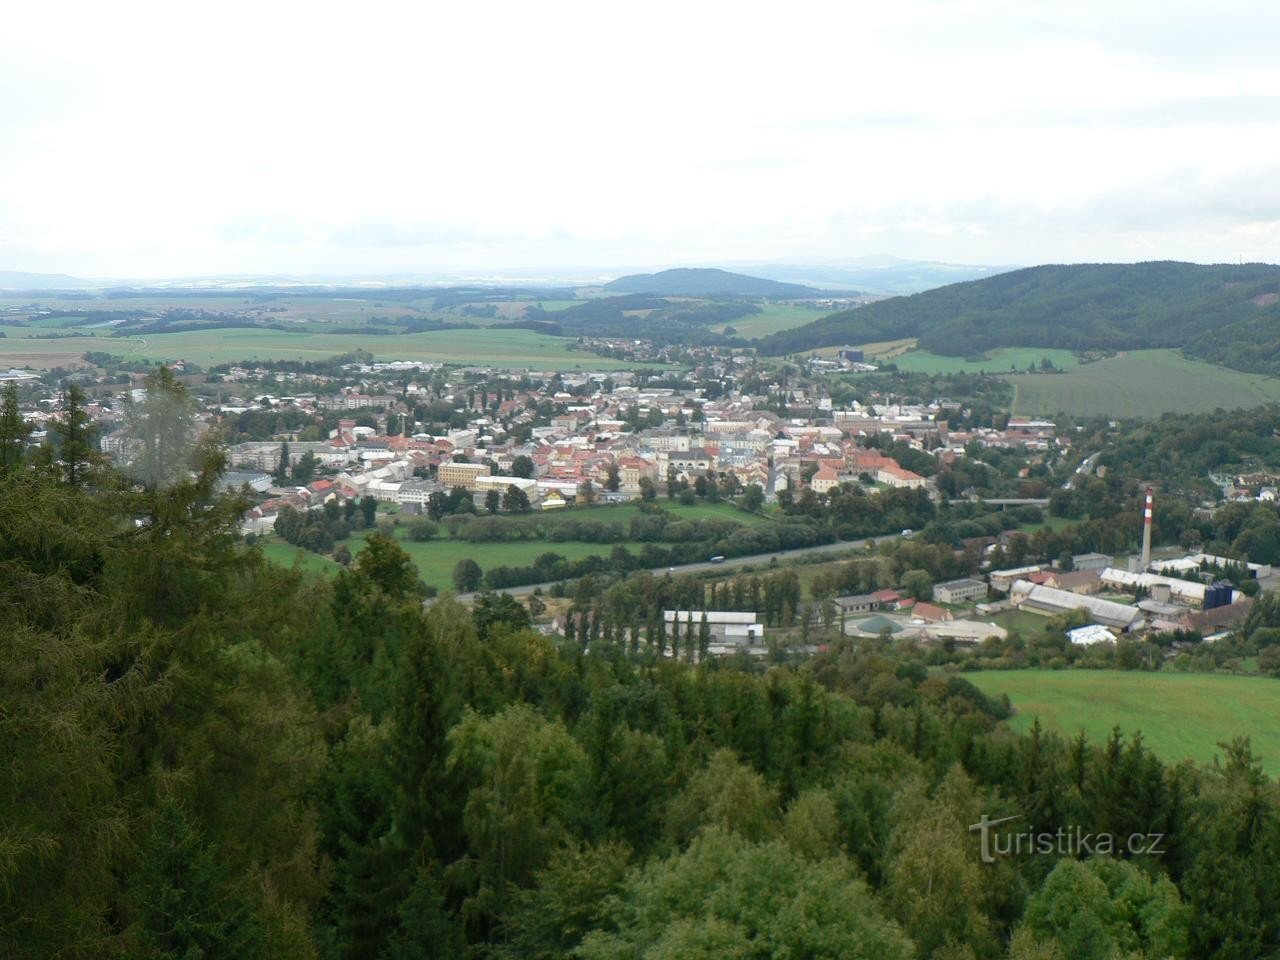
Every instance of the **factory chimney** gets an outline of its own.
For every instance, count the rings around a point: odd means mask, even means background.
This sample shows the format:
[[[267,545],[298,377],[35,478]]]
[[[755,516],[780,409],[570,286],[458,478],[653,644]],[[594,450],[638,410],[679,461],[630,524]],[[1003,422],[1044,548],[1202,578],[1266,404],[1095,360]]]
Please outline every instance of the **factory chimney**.
[[[1151,562],[1151,538],[1153,507],[1153,487],[1147,487],[1145,499],[1142,546],[1141,563],[1141,570],[1146,572]]]

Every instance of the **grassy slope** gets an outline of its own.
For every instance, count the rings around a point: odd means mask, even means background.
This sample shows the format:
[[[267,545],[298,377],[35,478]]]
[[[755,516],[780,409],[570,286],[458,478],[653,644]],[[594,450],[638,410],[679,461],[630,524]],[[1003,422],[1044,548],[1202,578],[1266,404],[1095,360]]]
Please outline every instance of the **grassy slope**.
[[[727,324],[714,325],[711,329],[721,333],[726,325],[736,329],[738,336],[748,339],[752,339],[803,325],[823,316],[823,311],[797,304],[785,303],[763,303],[760,313],[742,317]]]
[[[1208,412],[1218,408],[1250,407],[1280,400],[1280,379],[1236,371],[1211,364],[1188,360],[1172,349],[1129,352],[1113,358],[1077,366],[1062,376],[1022,375],[1008,377],[1015,388],[1014,412],[1021,415],[1050,415],[1063,412],[1078,416],[1154,417],[1166,412]]]
[[[1280,729],[1273,720],[1280,710],[1280,680],[1220,675],[1077,670],[1025,670],[970,673],[963,676],[989,694],[1008,694],[1017,712],[1013,724],[1026,730],[1037,715],[1042,723],[1073,736],[1081,728],[1094,743],[1101,743],[1116,724],[1128,735],[1141,731],[1146,742],[1163,759],[1174,762],[1187,758],[1208,763],[1220,751],[1215,744],[1239,736],[1251,736],[1254,750],[1273,774],[1280,770]]]
[[[1047,348],[1019,347],[994,350],[985,359],[972,361],[959,357],[942,356],[923,350],[914,350],[890,360],[901,370],[934,374],[965,373],[1008,373],[1011,369],[1025,371],[1032,363],[1038,366],[1042,358],[1048,358],[1058,369],[1068,369],[1078,365],[1078,360],[1070,351]]]

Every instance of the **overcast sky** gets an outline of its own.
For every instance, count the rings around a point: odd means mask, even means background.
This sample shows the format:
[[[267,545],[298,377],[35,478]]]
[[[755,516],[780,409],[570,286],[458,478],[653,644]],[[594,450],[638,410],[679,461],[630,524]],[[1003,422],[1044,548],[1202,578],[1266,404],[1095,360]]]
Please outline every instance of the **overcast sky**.
[[[127,278],[226,273],[384,272],[699,263],[880,254],[968,263],[1021,263],[1172,258],[1205,261],[1280,260],[1280,3],[1085,2],[671,3],[446,2],[380,3],[41,3],[9,3],[0,30],[0,268]]]

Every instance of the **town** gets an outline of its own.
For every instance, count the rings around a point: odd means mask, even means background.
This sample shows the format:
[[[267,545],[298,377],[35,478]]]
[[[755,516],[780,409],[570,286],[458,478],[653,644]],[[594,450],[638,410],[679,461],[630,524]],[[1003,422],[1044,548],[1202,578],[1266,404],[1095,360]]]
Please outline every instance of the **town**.
[[[600,636],[593,609],[547,607],[538,595],[565,596],[565,583],[585,575],[698,574],[698,602],[642,625],[616,626],[617,636],[679,657],[682,623],[685,657],[806,655],[824,648],[831,635],[935,642],[951,649],[1005,642],[1030,613],[1063,618],[1066,638],[1081,648],[1122,636],[1170,635],[1166,656],[1224,636],[1246,618],[1260,584],[1270,584],[1270,566],[1166,548],[1158,558],[1072,552],[1073,541],[1057,542],[1049,513],[1059,474],[1066,493],[1083,476],[1107,473],[1050,419],[1003,416],[981,426],[962,400],[875,392],[864,400],[833,401],[827,367],[765,369],[743,354],[706,350],[684,369],[556,372],[375,359],[365,352],[321,362],[238,363],[202,370],[180,360],[166,368],[195,400],[195,432],[216,438],[226,459],[220,485],[247,498],[240,533],[286,563],[287,550],[304,549],[321,563],[350,564],[363,542],[354,531],[380,529],[425,551],[445,552],[450,540],[474,545],[543,539],[523,564],[481,565],[468,555],[424,585],[428,591],[512,590],[541,615],[538,629],[591,640]],[[120,369],[115,358],[71,374],[104,459],[125,469],[140,449],[127,413],[144,400],[155,366]],[[746,567],[780,563],[823,565],[808,581],[808,594],[769,614],[740,593],[736,604],[723,604],[716,583]],[[68,392],[52,378],[17,369],[7,372],[33,447],[51,441],[67,411]],[[1274,500],[1274,476],[1214,477],[1228,502]],[[939,549],[913,570],[872,562],[875,573],[858,573],[873,558],[915,539]],[[862,352],[845,349],[835,366],[861,373]],[[680,509],[702,511],[697,525],[671,523]],[[573,558],[555,552],[576,539]],[[1085,545],[1123,550],[1123,542]]]

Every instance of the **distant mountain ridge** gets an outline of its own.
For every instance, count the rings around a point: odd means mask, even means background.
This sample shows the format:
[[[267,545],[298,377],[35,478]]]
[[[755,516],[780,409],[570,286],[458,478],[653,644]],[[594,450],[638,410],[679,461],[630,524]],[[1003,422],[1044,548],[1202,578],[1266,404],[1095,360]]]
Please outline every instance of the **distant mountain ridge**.
[[[1017,265],[988,265],[956,264],[934,261],[913,260],[891,257],[861,257],[848,260],[816,260],[812,262],[730,264],[730,266],[764,278],[825,288],[854,289],[865,293],[895,295],[911,294],[950,284],[983,278],[1019,269]]]
[[[777,355],[822,347],[915,337],[922,348],[950,356],[978,356],[998,347],[1021,346],[1061,348],[1079,351],[1182,348],[1190,355],[1247,371],[1280,374],[1280,266],[1268,264],[1212,265],[1161,261],[1132,264],[1041,265],[874,303],[759,339],[755,344],[763,355]]]
[[[745,275],[714,268],[675,268],[649,274],[637,274],[620,277],[604,285],[603,289],[612,293],[649,294],[659,296],[693,296],[762,297],[782,299],[813,298],[830,295],[816,288]]]

